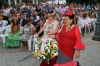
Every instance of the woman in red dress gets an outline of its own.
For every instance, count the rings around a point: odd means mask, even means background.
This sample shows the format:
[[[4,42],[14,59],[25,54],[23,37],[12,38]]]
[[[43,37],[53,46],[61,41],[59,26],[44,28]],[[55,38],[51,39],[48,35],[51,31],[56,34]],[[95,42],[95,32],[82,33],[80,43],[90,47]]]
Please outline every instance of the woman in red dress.
[[[77,62],[73,60],[74,55],[75,53],[77,59],[78,58],[80,57],[80,50],[84,50],[85,48],[85,47],[81,41],[80,32],[79,28],[77,27],[79,26],[72,25],[73,20],[74,16],[71,11],[68,11],[65,15],[64,24],[61,29],[57,36],[59,50],[58,51],[58,58],[56,64],[53,66],[77,66]]]

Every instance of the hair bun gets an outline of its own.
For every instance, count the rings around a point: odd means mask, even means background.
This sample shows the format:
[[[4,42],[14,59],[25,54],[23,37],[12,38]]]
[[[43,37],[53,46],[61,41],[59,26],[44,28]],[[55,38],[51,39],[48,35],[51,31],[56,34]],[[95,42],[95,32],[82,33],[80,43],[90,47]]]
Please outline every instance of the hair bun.
[[[71,18],[74,19],[75,15],[76,14],[72,14]]]
[[[73,13],[71,11],[67,11],[65,14],[65,16],[72,16]]]
[[[70,19],[74,19],[75,16],[76,15],[71,12],[73,11],[68,11],[65,13],[65,17],[66,16],[70,17]]]

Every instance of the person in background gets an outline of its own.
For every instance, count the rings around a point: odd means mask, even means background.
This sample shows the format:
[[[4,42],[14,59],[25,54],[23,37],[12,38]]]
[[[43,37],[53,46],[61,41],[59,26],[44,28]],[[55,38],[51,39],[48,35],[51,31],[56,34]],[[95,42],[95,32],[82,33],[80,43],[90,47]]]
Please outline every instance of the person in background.
[[[9,47],[19,47],[20,45],[20,40],[19,42],[20,35],[19,30],[20,32],[20,26],[17,21],[17,19],[13,19],[12,22],[11,27],[11,31],[8,36],[6,41],[3,45],[3,47],[6,47],[4,48]]]
[[[74,25],[78,25],[78,17],[76,15],[74,18]]]
[[[26,50],[28,47],[27,43],[30,38],[30,36],[34,35],[36,31],[35,27],[33,27],[35,26],[31,24],[31,20],[29,18],[27,21],[27,24],[24,26],[22,34],[20,38],[20,42],[21,40],[23,50]]]
[[[28,18],[32,16],[32,11],[30,10],[32,9],[27,9],[27,16]],[[29,7],[31,8],[31,6]]]
[[[89,34],[90,33],[90,29],[91,25],[90,27],[91,22],[90,15],[89,17],[90,12],[88,12],[88,13],[83,15],[86,19],[86,25],[85,23],[86,28],[86,32]]]
[[[66,11],[66,9],[64,5],[62,5],[59,7],[61,15],[63,16]]]
[[[32,16],[34,19],[32,23],[35,27],[36,23],[40,18],[37,14],[37,12],[34,12]]]
[[[38,33],[44,25],[45,21],[42,17],[41,19],[37,21],[36,32],[37,35]],[[39,37],[42,37],[44,33],[44,30],[40,35],[39,33]]]
[[[84,37],[85,30],[85,26],[88,25],[86,17],[88,16],[85,14],[83,14],[83,16],[81,20],[80,19],[80,23],[84,24],[83,25],[82,29],[81,27],[82,36]]]
[[[23,27],[26,25],[26,20],[23,13],[21,13],[20,16],[20,18],[18,18],[18,22],[22,28]]]
[[[10,23],[9,19],[8,21],[10,15],[10,11],[11,9],[9,4],[6,8],[6,9],[3,10],[3,20],[7,20],[8,22],[9,25]]]
[[[55,7],[55,12],[58,13],[60,12],[59,6],[57,4]]]
[[[0,20],[3,20],[3,16],[1,10],[0,13]]]
[[[46,4],[46,8],[49,13],[50,8],[49,4]]]
[[[40,7],[39,9],[39,6],[37,6],[35,11],[36,11],[38,16],[41,17],[41,15],[42,11]]]
[[[58,43],[58,49],[59,47],[58,54],[58,58],[56,64],[53,66],[78,66],[76,61],[73,60],[75,54],[76,59],[77,58],[81,57],[80,56],[80,50],[84,50],[85,48],[85,47],[82,42],[81,39],[80,31],[79,30],[78,26],[73,25],[74,14],[71,13],[73,12],[69,11],[66,13],[65,14],[64,24],[63,24],[61,29],[57,35],[56,36]]]
[[[89,11],[92,9],[90,5],[88,5],[86,10]]]

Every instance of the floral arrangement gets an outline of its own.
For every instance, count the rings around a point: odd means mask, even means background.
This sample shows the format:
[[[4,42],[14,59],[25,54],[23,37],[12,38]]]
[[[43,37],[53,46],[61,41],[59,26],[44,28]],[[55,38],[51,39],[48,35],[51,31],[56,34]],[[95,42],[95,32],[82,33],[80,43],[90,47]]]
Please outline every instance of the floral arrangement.
[[[58,50],[57,41],[55,39],[49,38],[47,36],[43,37],[43,38],[36,41],[35,42],[35,51],[33,52],[33,56],[38,59],[42,59],[43,60],[49,64],[49,61],[54,58],[58,55]]]

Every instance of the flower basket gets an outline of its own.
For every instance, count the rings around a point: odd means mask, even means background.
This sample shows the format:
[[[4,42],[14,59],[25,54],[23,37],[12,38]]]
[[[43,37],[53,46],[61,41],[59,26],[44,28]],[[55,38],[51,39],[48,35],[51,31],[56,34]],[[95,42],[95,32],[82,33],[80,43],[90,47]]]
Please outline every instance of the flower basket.
[[[36,41],[35,42],[35,52],[34,50],[33,55],[35,58],[44,60],[45,62],[49,64],[49,61],[56,57],[58,54],[58,50],[57,41],[55,39],[49,38],[47,36],[43,37],[43,38]]]

